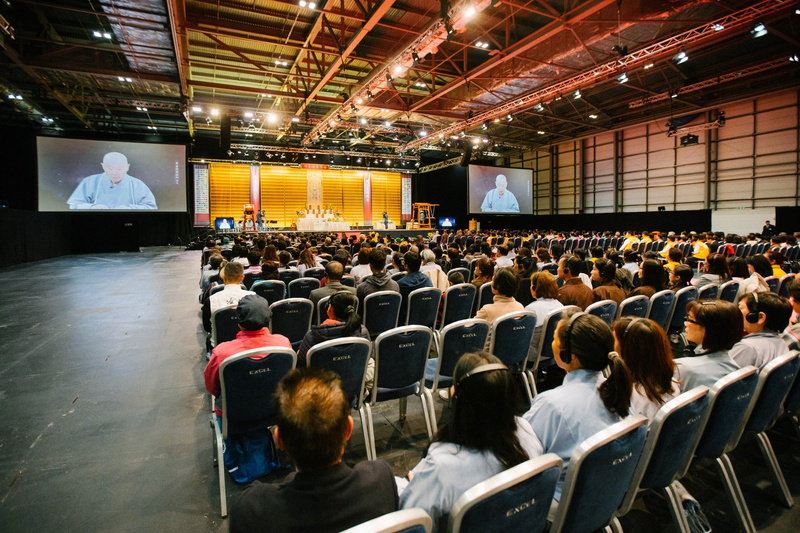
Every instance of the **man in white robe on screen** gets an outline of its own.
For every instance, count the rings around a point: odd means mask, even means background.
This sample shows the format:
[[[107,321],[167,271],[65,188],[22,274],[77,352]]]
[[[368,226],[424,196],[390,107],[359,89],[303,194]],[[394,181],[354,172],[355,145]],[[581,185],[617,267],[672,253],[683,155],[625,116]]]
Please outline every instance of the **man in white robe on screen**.
[[[519,204],[515,196],[507,188],[507,179],[503,174],[499,174],[496,178],[496,188],[488,191],[481,206],[481,212],[495,212],[518,213],[520,212]]]
[[[104,173],[89,176],[83,179],[67,201],[70,209],[158,209],[154,196],[148,187],[143,181],[128,175],[129,164],[127,158],[124,154],[116,152],[110,152],[104,155],[102,166]]]

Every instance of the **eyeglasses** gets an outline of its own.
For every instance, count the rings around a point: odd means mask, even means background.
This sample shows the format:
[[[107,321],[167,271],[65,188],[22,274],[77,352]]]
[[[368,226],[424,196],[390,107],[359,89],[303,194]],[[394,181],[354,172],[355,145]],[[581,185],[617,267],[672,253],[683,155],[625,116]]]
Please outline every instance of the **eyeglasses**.
[[[704,325],[694,319],[687,317],[685,320],[685,322],[701,326],[703,326]]]

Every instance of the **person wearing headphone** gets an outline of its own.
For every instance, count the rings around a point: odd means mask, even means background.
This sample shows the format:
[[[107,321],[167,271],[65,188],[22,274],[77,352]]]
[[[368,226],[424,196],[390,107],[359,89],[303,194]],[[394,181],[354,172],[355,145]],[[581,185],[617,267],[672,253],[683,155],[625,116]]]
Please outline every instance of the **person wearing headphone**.
[[[632,389],[632,379],[626,364],[614,349],[614,339],[610,328],[601,318],[582,312],[574,312],[561,320],[557,326],[552,346],[557,365],[567,372],[562,385],[537,395],[528,411],[522,417],[528,420],[544,447],[544,453],[556,453],[564,461],[564,469],[557,485],[554,500],[559,500],[571,456],[575,447],[585,440],[629,415]],[[605,378],[602,371],[609,368],[609,378]]]
[[[615,340],[615,349],[620,355],[630,370],[633,383],[631,402],[631,414],[641,414],[652,420],[660,408],[667,402],[680,394],[680,390],[673,378],[676,366],[672,356],[669,340],[663,329],[650,319],[635,317],[623,317],[613,323],[612,328]]]
[[[698,345],[695,351],[698,356],[680,358],[676,361],[677,367],[676,378],[683,392],[701,385],[712,387],[719,379],[740,368],[729,355],[729,351],[742,337],[742,319],[739,311],[733,303],[722,300],[695,300],[686,305],[687,317],[685,321],[685,335],[688,341]]]
[[[761,368],[772,360],[788,351],[787,345],[779,335],[789,324],[792,312],[792,307],[789,301],[771,292],[761,293],[748,293],[739,301],[738,306],[743,318],[745,336],[730,349],[729,356],[741,367],[751,365]]]
[[[410,481],[400,495],[401,509],[422,508],[432,517],[434,532],[446,530],[449,510],[460,496],[475,485],[505,470],[542,454],[542,445],[526,420],[514,415],[513,406],[517,404],[518,385],[508,368],[496,357],[485,352],[465,353],[455,366],[450,394],[451,418],[434,436],[425,456],[407,476]]]

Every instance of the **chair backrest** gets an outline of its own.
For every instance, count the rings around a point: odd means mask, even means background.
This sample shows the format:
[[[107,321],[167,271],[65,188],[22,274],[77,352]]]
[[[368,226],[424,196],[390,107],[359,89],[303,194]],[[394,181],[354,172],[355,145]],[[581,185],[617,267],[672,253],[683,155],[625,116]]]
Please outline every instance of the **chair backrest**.
[[[375,375],[373,387],[373,392],[377,389],[376,393],[371,394],[371,403],[375,404],[383,391],[389,391],[387,399],[399,398],[417,393],[423,385],[426,363],[433,335],[431,330],[423,326],[412,325],[394,328],[379,335],[375,341]]]
[[[674,481],[690,462],[707,416],[710,400],[708,387],[700,386],[682,394],[663,405],[650,423],[643,451],[622,505],[620,514],[627,513],[640,490],[658,489],[666,487]]]
[[[500,473],[470,488],[460,496],[451,509],[449,514],[448,533],[470,533],[527,531],[538,532],[544,529],[551,503],[562,468],[562,459],[555,454],[549,453],[524,462]]]
[[[456,272],[458,272],[462,274],[466,283],[470,281],[470,272],[468,268],[461,267],[457,267],[455,268],[451,268],[448,272],[448,277],[451,273]]]
[[[310,298],[310,293],[314,290],[320,287],[320,281],[315,278],[306,278],[302,277],[289,282],[288,288],[288,298]]]
[[[483,319],[472,318],[455,322],[445,327],[440,333],[438,339],[438,354],[436,372],[430,387],[434,390],[438,388],[440,381],[444,381],[447,385],[451,384],[455,366],[462,354],[483,350],[490,331],[491,326],[489,322]]]
[[[363,402],[365,376],[368,362],[372,348],[372,344],[369,340],[358,337],[344,337],[323,342],[311,347],[307,354],[308,367],[313,366],[330,370],[340,376],[343,385],[343,389],[347,395],[350,405],[358,409]]]
[[[537,321],[535,313],[528,311],[517,311],[500,316],[492,323],[491,338],[489,351],[499,359],[512,370],[524,370],[527,357]]]
[[[758,382],[749,414],[745,428],[745,433],[760,433],[768,429],[778,415],[782,405],[796,379],[800,365],[797,352],[790,352],[772,360],[760,370]]]
[[[719,291],[719,285],[715,283],[711,283],[704,286],[699,289],[697,293],[697,300],[711,300],[716,299]]]
[[[302,277],[307,278],[313,278],[321,281],[325,276],[325,271],[323,267],[314,267],[305,269],[302,273]]]
[[[261,279],[262,273],[260,272],[249,272],[244,274],[243,284],[249,289],[253,286],[254,283]]]
[[[296,365],[296,356],[293,350],[283,347],[265,347],[241,352],[225,359],[220,366],[219,371],[221,387],[220,397],[223,415],[223,436],[227,437],[228,433],[239,433],[260,427],[274,425],[276,413],[273,396],[279,382]],[[263,356],[255,360],[253,356]]]
[[[285,270],[283,271],[279,271],[278,275],[281,281],[288,285],[292,281],[301,277],[299,270]]]
[[[492,291],[492,282],[486,282],[479,288],[477,298],[477,304],[475,308],[477,310],[481,309],[485,305],[493,303],[493,299],[494,295]]]
[[[618,307],[616,319],[626,316],[631,316],[645,318],[649,307],[649,299],[643,295],[630,297],[622,301]]]
[[[698,291],[696,287],[692,286],[688,286],[678,290],[675,294],[675,301],[669,323],[669,330],[682,330],[684,326],[684,322],[687,316],[686,306],[691,302],[698,298]]]
[[[224,285],[222,284],[218,284],[220,285],[210,286],[208,295],[210,296],[224,289]]]
[[[744,424],[744,418],[753,397],[758,380],[758,369],[753,366],[748,366],[731,373],[717,381],[711,388],[710,395],[710,411],[703,429],[701,438],[695,452],[695,456],[703,458],[715,459],[721,456],[732,443],[734,447],[741,434]]]
[[[788,285],[792,282],[796,275],[795,273],[789,273],[779,278],[779,280],[777,292],[780,296],[788,299],[789,296],[788,291]]]
[[[564,315],[571,310],[581,310],[576,306],[565,306],[564,308],[558,309],[551,312],[545,317],[542,323],[542,328],[537,349],[538,356],[534,366],[538,366],[539,362],[544,359],[552,359],[554,356],[552,350],[552,345],[557,325]]]
[[[665,290],[655,293],[650,299],[650,304],[648,310],[647,318],[650,318],[666,330],[668,327],[675,301],[676,295],[670,290]]]
[[[432,519],[423,509],[417,508],[396,511],[376,518],[345,530],[341,533],[430,533],[432,529]]]
[[[463,283],[454,285],[448,288],[444,296],[445,300],[443,313],[441,322],[439,327],[440,329],[454,322],[472,317],[472,308],[476,295],[477,290],[475,286],[470,283]]]
[[[274,334],[280,334],[286,336],[295,348],[299,347],[301,341],[310,328],[313,310],[313,305],[310,300],[302,298],[288,298],[270,305],[271,317],[269,330]]]
[[[718,299],[728,301],[732,303],[737,303],[737,297],[740,286],[740,282],[731,280],[726,282],[719,286],[718,295]]]
[[[316,324],[320,324],[326,319],[327,315],[327,311],[329,304],[330,296],[325,296],[318,301],[315,312],[316,312]]]
[[[433,329],[435,326],[442,296],[442,291],[435,287],[424,287],[413,291],[408,295],[408,299],[406,307],[406,316],[404,318],[405,325],[422,325]]]
[[[235,339],[236,335],[240,330],[238,326],[237,304],[232,306],[221,308],[214,311],[211,316],[212,334],[212,345],[216,346],[220,343]]]
[[[641,415],[633,415],[599,432],[576,447],[572,453],[557,512],[553,520],[551,532],[593,531],[604,528],[611,520],[622,502],[642,452],[647,432],[647,418]]]
[[[395,273],[390,276],[392,280],[397,281],[402,278],[406,275],[406,272],[402,271],[400,271]]]
[[[355,287],[355,279],[353,276],[349,275],[344,275],[341,279],[341,281],[342,285],[350,287]]]
[[[286,297],[286,286],[284,282],[279,280],[262,280],[253,284],[251,290],[260,296],[266,299],[270,305]]]
[[[542,271],[547,271],[556,276],[558,275],[558,265],[554,263],[549,263],[551,264],[546,264],[542,266]]]
[[[780,281],[780,279],[774,276],[769,276],[764,278],[771,292],[778,294],[778,290]]]
[[[602,300],[589,305],[585,310],[586,313],[600,317],[605,322],[610,326],[615,318],[617,310],[617,304],[612,300]]]
[[[402,297],[399,292],[391,291],[380,291],[367,295],[364,301],[364,310],[363,312],[364,324],[371,335],[374,336],[396,327],[398,323]]]

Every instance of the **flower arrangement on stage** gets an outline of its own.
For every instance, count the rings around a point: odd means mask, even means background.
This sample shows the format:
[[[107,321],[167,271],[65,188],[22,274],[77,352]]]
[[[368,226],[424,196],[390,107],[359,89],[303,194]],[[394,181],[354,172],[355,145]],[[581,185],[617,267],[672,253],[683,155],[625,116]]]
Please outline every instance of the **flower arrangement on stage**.
[[[296,216],[301,217],[306,215],[306,211],[304,210],[298,210],[300,211],[296,211]]]

